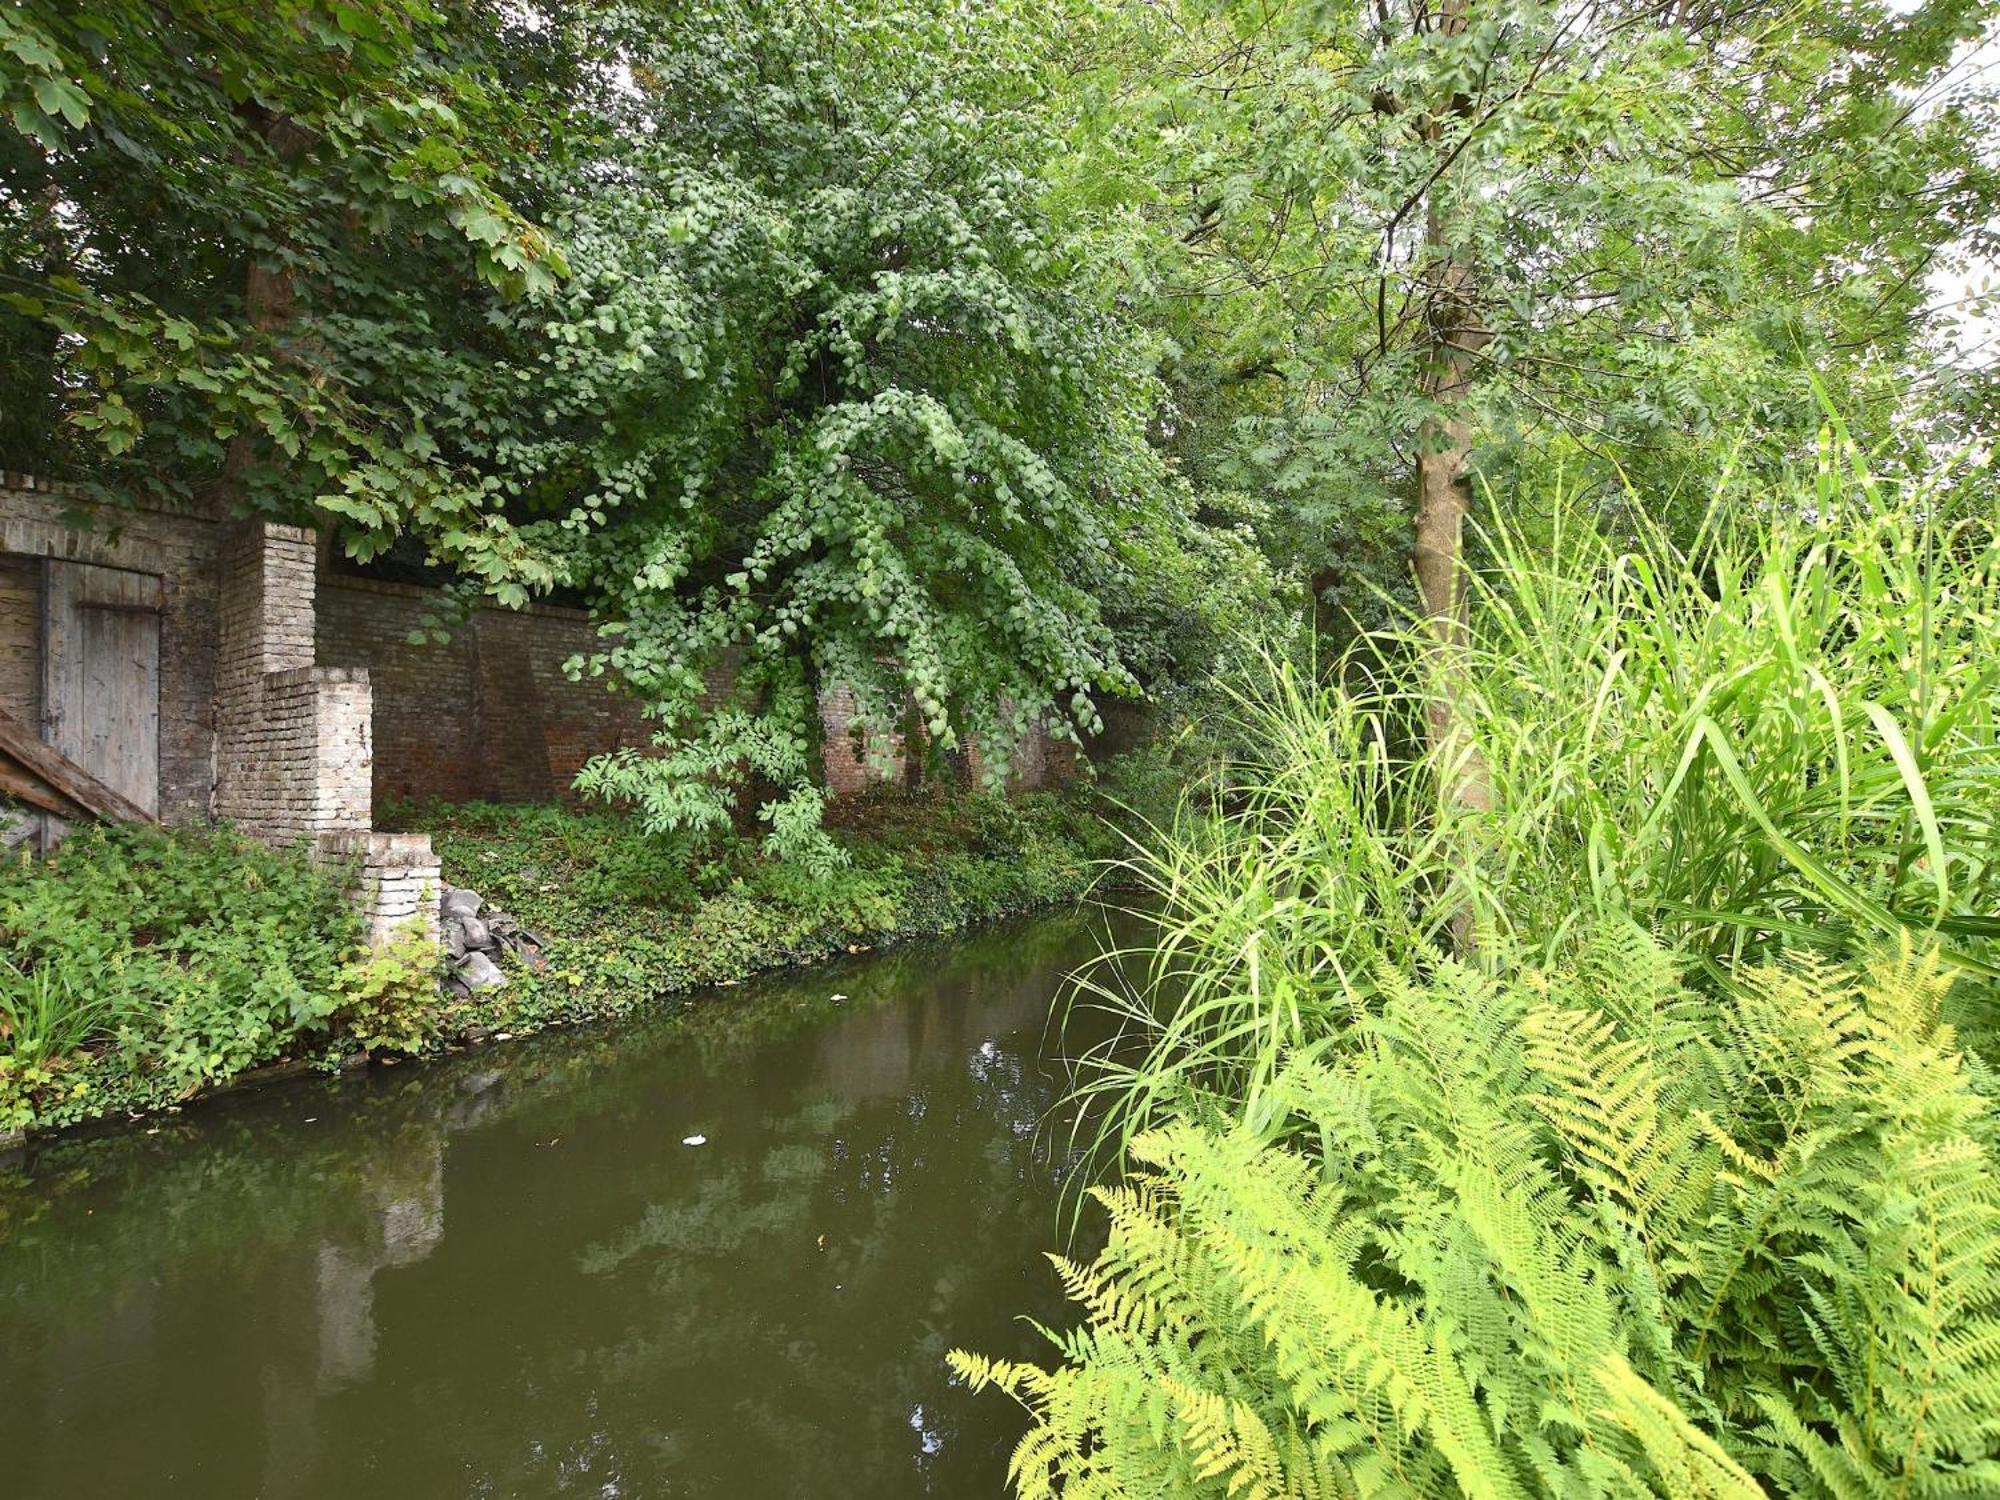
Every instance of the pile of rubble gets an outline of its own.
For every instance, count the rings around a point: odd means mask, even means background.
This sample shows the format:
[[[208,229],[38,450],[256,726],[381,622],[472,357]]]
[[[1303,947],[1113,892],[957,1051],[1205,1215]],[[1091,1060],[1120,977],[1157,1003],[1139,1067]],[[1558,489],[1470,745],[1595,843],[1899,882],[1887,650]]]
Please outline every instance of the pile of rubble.
[[[486,908],[481,896],[474,890],[446,886],[441,902],[441,940],[451,966],[445,988],[461,997],[502,987],[508,982],[497,961],[502,953],[510,953],[538,973],[547,967],[543,952],[546,939],[522,927],[512,916],[495,908]]]

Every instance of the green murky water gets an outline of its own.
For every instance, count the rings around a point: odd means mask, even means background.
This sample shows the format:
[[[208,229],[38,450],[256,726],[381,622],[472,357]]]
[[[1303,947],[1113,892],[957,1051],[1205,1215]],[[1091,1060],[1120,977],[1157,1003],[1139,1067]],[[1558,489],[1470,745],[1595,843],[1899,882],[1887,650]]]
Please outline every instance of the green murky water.
[[[997,1496],[1021,1418],[1004,1398],[957,1389],[942,1364],[953,1344],[1028,1355],[1039,1343],[1017,1315],[1062,1316],[1052,1273],[1038,1253],[1058,1241],[1058,1176],[1043,1119],[1063,1090],[1044,1029],[1057,981],[1094,943],[1082,919],[1060,918],[746,987],[681,1024],[561,1034],[338,1084],[295,1085],[217,1102],[146,1131],[55,1144],[0,1184],[0,1494],[15,1500],[97,1497]]]

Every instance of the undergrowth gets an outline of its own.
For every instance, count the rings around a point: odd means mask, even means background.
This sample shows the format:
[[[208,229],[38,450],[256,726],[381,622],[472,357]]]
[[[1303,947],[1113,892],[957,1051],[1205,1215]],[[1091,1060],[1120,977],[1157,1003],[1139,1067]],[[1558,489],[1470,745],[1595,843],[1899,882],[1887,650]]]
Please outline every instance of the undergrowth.
[[[1813,473],[1748,503],[1687,542],[1563,527],[1532,545],[1500,519],[1489,529],[1462,651],[1435,650],[1422,623],[1371,638],[1325,679],[1280,662],[1242,697],[1241,761],[1141,840],[1128,874],[1153,892],[1156,923],[1140,964],[1106,964],[1078,998],[1115,1012],[1118,1033],[1084,1063],[1105,1157],[1139,1169],[1103,1195],[1112,1241],[1095,1265],[1059,1267],[1084,1316],[1052,1371],[957,1356],[962,1375],[1012,1391],[1033,1413],[1013,1471],[1023,1496],[1740,1497],[1908,1497],[2000,1494],[2000,1186],[1990,1058],[2000,1000],[2000,546],[1983,488],[1872,475],[1836,424]],[[1453,732],[1427,732],[1442,702]]]
[[[115,1111],[148,1109],[185,1099],[202,1088],[281,1057],[324,1057],[379,1041],[385,1019],[401,1039],[422,1044],[431,1030],[416,1014],[435,985],[427,956],[366,950],[358,918],[344,893],[343,872],[218,831],[209,833],[124,826],[79,828],[44,861],[17,855],[0,866],[0,1130],[61,1125]]]
[[[705,841],[699,852],[643,830],[634,819],[602,811],[472,804],[398,808],[397,825],[430,832],[449,882],[473,888],[546,941],[547,972],[509,969],[510,986],[484,1002],[486,1024],[514,1029],[628,1012],[665,994],[739,980],[761,970],[820,961],[834,955],[957,929],[1083,896],[1119,845],[1104,818],[1112,805],[1101,791],[1077,789],[1012,797],[960,792],[872,794],[838,805],[828,830],[847,857],[832,869],[813,869],[764,856],[753,842]],[[1129,791],[1132,770],[1111,784]]]
[[[462,998],[440,990],[436,948],[415,938],[368,950],[341,871],[219,831],[82,828],[44,861],[21,855],[0,866],[0,1133],[169,1107],[266,1063],[297,1060],[331,1068],[361,1052],[419,1053],[470,1036],[630,1014],[669,995],[1074,900],[1092,885],[1117,843],[1105,816],[1126,803],[1158,803],[1176,772],[1164,754],[1139,754],[1072,788],[1011,798],[944,790],[926,795],[881,794],[838,804],[829,825],[847,858],[832,871],[771,859],[750,840],[707,840],[699,855],[615,812],[482,804],[386,808],[380,823],[432,832],[448,882],[473,888],[537,933],[548,961],[541,973],[509,961],[506,987]]]
[[[1572,967],[1499,979],[1450,963],[1423,985],[1392,980],[1342,1049],[1285,1063],[1255,1115],[1226,1122],[1176,1118],[1134,1141],[1135,1176],[1097,1194],[1111,1219],[1110,1243],[1094,1264],[1056,1263],[1086,1321],[1054,1339],[1064,1362],[1053,1370],[954,1355],[961,1376],[1013,1392],[1034,1416],[1011,1469],[1023,1497],[1556,1497],[1968,1496],[2000,1493],[2000,1133],[1940,1008],[1951,972],[1933,958],[1844,966],[1813,956],[1750,971],[1726,998],[1684,987],[1663,950],[1630,927],[1589,937]]]

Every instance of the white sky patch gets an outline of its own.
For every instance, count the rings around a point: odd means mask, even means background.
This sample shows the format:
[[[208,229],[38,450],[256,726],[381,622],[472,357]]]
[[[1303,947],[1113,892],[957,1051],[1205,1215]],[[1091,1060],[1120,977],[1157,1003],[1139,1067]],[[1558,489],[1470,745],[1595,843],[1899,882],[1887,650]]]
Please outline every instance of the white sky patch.
[[[1927,279],[1931,308],[1944,327],[1952,363],[1971,369],[1992,367],[2000,357],[2000,266],[1991,253],[1960,247],[1943,255]],[[1919,113],[1929,113],[1964,95],[2000,88],[2000,23],[1995,23],[1981,41],[1964,46],[1943,82]],[[1983,165],[2000,168],[2000,141],[1990,140],[1974,143]],[[1889,0],[1891,9],[1906,14],[1918,9],[1923,0]],[[2000,234],[2000,223],[1988,227]]]

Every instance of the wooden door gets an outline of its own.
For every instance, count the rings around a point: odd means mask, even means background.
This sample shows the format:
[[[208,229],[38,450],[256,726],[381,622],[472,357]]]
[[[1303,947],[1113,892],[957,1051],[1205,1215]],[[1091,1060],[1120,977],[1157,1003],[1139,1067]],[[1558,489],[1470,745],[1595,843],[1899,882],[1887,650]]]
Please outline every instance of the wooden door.
[[[154,575],[51,559],[44,578],[43,693],[43,738],[49,745],[153,816],[159,812],[159,654],[161,579]]]

